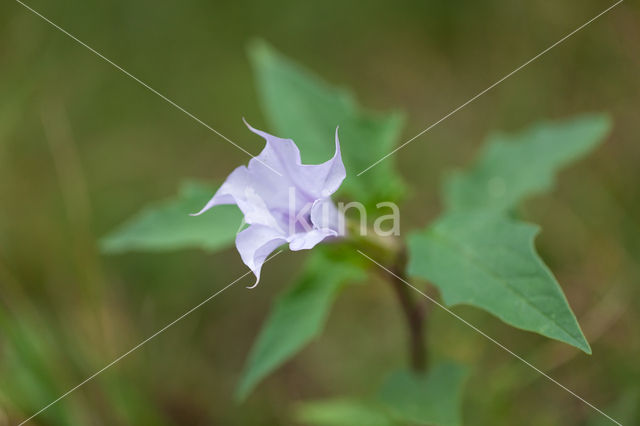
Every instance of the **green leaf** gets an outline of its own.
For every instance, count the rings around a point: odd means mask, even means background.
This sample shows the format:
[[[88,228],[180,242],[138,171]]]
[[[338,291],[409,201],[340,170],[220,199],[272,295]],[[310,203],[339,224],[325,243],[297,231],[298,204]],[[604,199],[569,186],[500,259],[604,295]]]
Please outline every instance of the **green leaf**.
[[[453,173],[446,181],[444,189],[445,201],[448,211],[457,211],[481,208],[489,208],[499,211],[509,210],[526,198],[549,189],[552,185],[555,174],[563,167],[583,156],[595,148],[607,135],[611,127],[609,118],[604,115],[586,115],[562,122],[538,124],[515,135],[497,134],[490,137],[476,164],[469,171]]]
[[[382,387],[380,393],[380,398],[397,418],[403,421],[442,426],[455,426],[461,424],[461,412],[463,385],[468,375],[467,367],[451,362],[443,362],[432,367],[426,374],[420,375],[413,372],[404,370],[392,374]]]
[[[412,234],[408,242],[410,257],[408,269],[411,275],[429,280],[441,290],[446,305],[467,304],[484,309],[512,326],[531,331],[571,344],[587,353],[592,352],[560,287],[551,272],[535,252],[534,239],[539,227],[487,212],[467,213],[454,213],[444,216],[425,231]]]
[[[362,279],[364,275],[363,269],[355,265],[346,262],[341,258],[334,258],[328,255],[326,251],[319,247],[312,252],[302,275],[293,286],[278,298],[264,326],[251,351],[236,394],[237,400],[244,400],[256,384],[291,357],[321,332],[338,291],[345,282]]]
[[[306,402],[299,405],[296,410],[296,418],[301,424],[317,426],[393,426],[399,424],[391,419],[387,410],[379,405],[372,402],[346,399],[333,399],[335,400],[317,401]]]
[[[226,205],[216,207],[200,216],[190,216],[189,214],[199,211],[214,194],[217,188],[194,182],[188,182],[182,185],[178,197],[146,208],[125,223],[101,241],[101,247],[104,252],[115,253],[134,250],[150,250],[157,251],[190,248],[200,248],[211,251],[220,249],[232,244],[236,234],[242,222],[242,215],[236,206]]]
[[[404,192],[401,180],[393,169],[392,161],[385,161],[368,171],[364,179],[354,176],[391,151],[398,139],[404,120],[400,113],[376,114],[361,110],[349,92],[329,86],[318,78],[279,54],[263,42],[255,42],[250,47],[250,58],[253,65],[263,109],[275,132],[279,136],[293,139],[300,148],[304,163],[317,163],[328,160],[333,154],[335,130],[338,125],[343,159],[347,172],[347,178],[343,184],[341,190],[367,205],[383,200],[397,199]]]

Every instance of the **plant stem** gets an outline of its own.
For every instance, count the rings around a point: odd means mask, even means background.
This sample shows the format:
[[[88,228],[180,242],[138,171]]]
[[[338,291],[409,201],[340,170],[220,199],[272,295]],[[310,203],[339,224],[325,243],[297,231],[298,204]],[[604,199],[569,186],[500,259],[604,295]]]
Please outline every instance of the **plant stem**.
[[[425,312],[422,305],[415,302],[407,286],[402,280],[406,280],[404,269],[404,256],[400,256],[402,259],[399,265],[395,266],[392,270],[397,276],[388,276],[390,280],[406,319],[409,333],[409,353],[411,366],[414,371],[419,372],[425,372],[427,365],[427,353],[424,340]]]
[[[357,232],[352,232],[350,239],[351,243],[357,248],[367,252],[378,258],[381,263],[387,265],[393,275],[385,271],[378,270],[382,277],[390,282],[397,297],[408,327],[409,337],[409,354],[411,368],[416,372],[424,372],[427,367],[427,353],[424,340],[426,313],[424,305],[415,300],[407,285],[408,280],[405,273],[407,261],[406,249],[400,240],[392,237],[379,237],[375,233],[365,236],[359,236]],[[351,229],[355,229],[353,223]]]

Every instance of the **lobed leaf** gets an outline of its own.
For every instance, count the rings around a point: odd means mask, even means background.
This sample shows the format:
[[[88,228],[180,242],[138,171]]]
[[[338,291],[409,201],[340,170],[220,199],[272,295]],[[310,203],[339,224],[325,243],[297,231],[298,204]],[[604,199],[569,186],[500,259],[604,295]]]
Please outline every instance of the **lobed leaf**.
[[[276,299],[274,306],[261,331],[251,351],[236,393],[237,399],[244,400],[256,384],[291,357],[321,332],[338,291],[345,282],[362,279],[364,275],[363,269],[353,264],[345,262],[339,258],[333,258],[320,248],[316,248],[311,254],[302,275],[290,289]]]
[[[392,374],[382,387],[380,393],[380,398],[397,419],[407,422],[443,426],[454,426],[461,425],[462,421],[461,409],[463,388],[468,372],[466,367],[452,362],[444,362],[434,366],[425,374],[421,375],[411,371],[403,370]]]
[[[447,305],[466,304],[478,307],[491,313],[510,325],[568,343],[587,353],[591,350],[559,285],[550,271],[537,254],[534,247],[534,238],[538,231],[538,227],[489,212],[481,211],[465,213],[452,213],[444,216],[425,231],[412,234],[408,242],[410,256],[408,268],[409,274],[429,280],[441,290],[443,299]]]
[[[211,251],[218,250],[233,244],[238,229],[242,222],[242,214],[236,206],[227,205],[217,206],[206,214],[196,217],[188,215],[200,210],[204,204],[215,193],[216,188],[198,182],[186,182],[181,187],[178,196],[174,199],[147,207],[100,241],[103,252],[114,253],[136,250],[166,251],[188,248],[200,248]]]
[[[541,193],[551,187],[555,174],[563,167],[583,156],[598,146],[609,132],[611,125],[608,116],[600,114],[582,116],[558,123],[540,123],[515,135],[495,134],[489,138],[476,164],[468,171],[453,173],[445,182],[444,191],[445,203],[448,211],[458,211],[482,208],[503,211],[510,209],[529,196]]]
[[[348,92],[328,86],[321,80],[278,53],[264,42],[255,42],[250,47],[250,55],[264,112],[278,136],[293,139],[300,148],[304,163],[317,163],[328,160],[333,154],[335,129],[338,125],[343,159],[348,175],[340,190],[367,205],[383,200],[397,199],[404,191],[401,180],[395,172],[391,161],[382,162],[367,172],[366,178],[357,178],[354,174],[363,170],[392,150],[399,136],[404,119],[399,113],[375,114],[362,110]]]

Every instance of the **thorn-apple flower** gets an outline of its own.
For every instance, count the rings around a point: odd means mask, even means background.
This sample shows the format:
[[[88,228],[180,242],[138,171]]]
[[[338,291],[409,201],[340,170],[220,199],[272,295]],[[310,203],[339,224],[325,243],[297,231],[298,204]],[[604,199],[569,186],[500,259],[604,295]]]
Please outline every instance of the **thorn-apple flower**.
[[[261,153],[249,161],[248,167],[243,165],[234,170],[203,209],[194,215],[199,215],[217,205],[236,204],[244,215],[244,220],[249,226],[236,235],[236,247],[243,261],[256,276],[256,283],[248,288],[254,288],[259,282],[261,268],[266,258],[282,244],[288,243],[291,250],[310,249],[326,238],[338,236],[342,228],[341,215],[329,197],[340,187],[346,175],[345,167],[342,161],[337,128],[335,136],[335,155],[329,160],[318,165],[302,164],[299,150],[293,140],[279,138],[254,128],[244,121],[248,128],[265,139],[266,145]]]

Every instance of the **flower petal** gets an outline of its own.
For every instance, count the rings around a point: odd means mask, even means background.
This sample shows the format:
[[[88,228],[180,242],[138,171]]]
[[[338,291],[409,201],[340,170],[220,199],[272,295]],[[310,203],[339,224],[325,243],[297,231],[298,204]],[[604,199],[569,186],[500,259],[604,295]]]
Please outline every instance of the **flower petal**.
[[[335,137],[335,152],[333,157],[325,163],[318,165],[305,166],[313,169],[313,175],[318,181],[316,184],[321,188],[320,193],[320,197],[328,197],[337,191],[346,176],[346,172],[344,164],[342,160],[338,132],[338,128],[336,128]]]
[[[213,207],[217,205],[232,204],[237,204],[237,200],[244,197],[245,190],[249,183],[249,176],[247,168],[244,166],[239,166],[230,174],[211,199],[199,212],[190,215],[196,216],[201,214]]]
[[[243,213],[245,222],[249,224],[261,224],[280,229],[281,227],[272,214],[266,203],[255,190],[251,183],[252,182],[251,175],[245,166],[240,166],[233,171],[228,177],[208,203],[199,212],[190,215],[196,216],[205,212],[215,206],[226,204],[236,204]]]
[[[280,232],[285,229],[279,221],[274,217],[274,213],[276,213],[269,208],[266,202],[257,192],[253,186],[246,186],[243,197],[237,199],[237,205],[243,213],[245,222],[249,224],[255,224],[264,225]]]
[[[251,160],[248,169],[256,176],[260,175],[260,180],[252,179],[254,183],[266,189],[277,187],[282,187],[287,185],[297,188],[308,202],[320,198],[327,197],[336,191],[346,176],[345,168],[342,161],[337,127],[335,137],[335,153],[331,159],[323,163],[315,165],[302,164],[299,150],[293,140],[280,138],[252,127],[244,121],[248,128],[265,139],[266,145],[264,149],[256,158]],[[282,200],[274,199],[274,205],[281,204]],[[280,172],[283,176],[278,176],[273,170]]]
[[[268,256],[279,246],[286,242],[286,238],[279,232],[270,227],[258,224],[254,224],[239,233],[236,237],[236,246],[244,263],[249,267],[256,277],[256,281],[254,285],[247,288],[253,288],[259,283],[261,269],[263,264]]]
[[[295,234],[289,238],[290,242],[289,246],[290,250],[295,251],[310,249],[312,248],[323,240],[329,237],[333,237],[337,236],[337,232],[333,230],[329,229],[315,229],[308,232],[301,233]]]
[[[335,231],[337,235],[343,235],[344,233],[345,220],[343,216],[330,198],[324,198],[315,201],[310,211],[310,219],[312,224],[315,229],[329,229]]]

